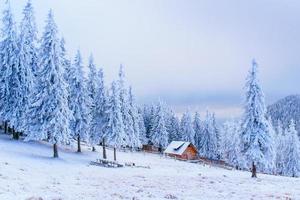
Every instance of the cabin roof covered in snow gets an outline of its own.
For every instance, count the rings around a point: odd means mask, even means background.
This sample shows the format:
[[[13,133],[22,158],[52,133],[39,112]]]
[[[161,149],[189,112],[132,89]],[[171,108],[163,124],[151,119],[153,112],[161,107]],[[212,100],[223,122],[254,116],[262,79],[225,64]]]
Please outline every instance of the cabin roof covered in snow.
[[[164,152],[165,153],[169,154],[182,155],[184,152],[189,146],[190,145],[192,145],[195,149],[196,151],[196,149],[193,144],[189,142],[179,141],[172,141],[168,146]]]

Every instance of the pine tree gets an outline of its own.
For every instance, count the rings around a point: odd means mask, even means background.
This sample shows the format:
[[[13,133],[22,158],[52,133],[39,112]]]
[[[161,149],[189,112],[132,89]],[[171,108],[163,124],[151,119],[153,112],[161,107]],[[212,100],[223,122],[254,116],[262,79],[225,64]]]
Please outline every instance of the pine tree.
[[[124,130],[126,134],[126,138],[127,146],[132,147],[134,147],[134,140],[135,136],[132,117],[130,115],[129,111],[128,92],[126,88],[125,87],[125,75],[123,66],[121,64],[119,71],[119,78],[118,83],[120,98],[121,108],[122,118],[124,125]]]
[[[69,121],[69,117],[71,113],[68,107],[67,100],[67,93],[65,80],[63,76],[64,70],[61,66],[62,61],[60,51],[60,46],[57,27],[53,17],[52,11],[50,11],[48,15],[44,32],[41,41],[41,46],[39,54],[38,70],[36,72],[37,82],[35,85],[34,92],[31,96],[31,101],[29,127],[28,134],[26,140],[42,140],[46,139],[53,145],[54,157],[58,157],[57,145],[59,144],[68,143],[70,138]]]
[[[68,76],[70,86],[69,107],[72,112],[74,117],[71,121],[71,129],[73,137],[77,139],[77,152],[81,152],[81,140],[88,140],[89,130],[90,117],[89,110],[90,100],[86,89],[84,76],[83,73],[82,59],[81,55],[79,51],[77,51],[73,65],[72,65]]]
[[[283,174],[287,176],[295,177],[299,177],[300,175],[300,143],[299,139],[298,134],[295,127],[295,122],[292,120],[290,124],[288,129],[285,134],[286,139],[284,141],[285,149],[284,147],[283,156]]]
[[[129,99],[129,114],[132,119],[133,125],[134,134],[131,137],[131,141],[132,147],[137,148],[141,147],[140,134],[140,126],[139,122],[140,120],[137,106],[135,100],[132,90],[131,86],[129,89],[129,95],[128,93]]]
[[[165,119],[166,129],[168,133],[169,137],[169,141],[171,136],[172,138],[171,133],[173,130],[172,123],[172,119],[174,115],[173,111],[172,110],[172,109],[165,104],[163,104],[165,112]]]
[[[185,141],[190,142],[194,144],[195,144],[195,133],[193,125],[193,123],[191,115],[189,111],[188,111],[184,113],[181,120],[180,131],[182,135],[182,140]]]
[[[170,126],[168,131],[169,135],[169,143],[171,143],[173,141],[179,141],[181,140],[180,127],[180,123],[178,117],[175,116],[175,114],[173,114],[170,120]]]
[[[200,119],[200,115],[197,111],[194,118],[193,127],[194,125],[195,137],[195,146],[198,148],[196,149],[200,149],[200,145],[202,136],[202,124]]]
[[[141,144],[148,144],[148,139],[146,133],[146,129],[144,115],[143,111],[139,106],[138,108],[138,120],[139,120],[138,122],[139,126],[140,138]]]
[[[202,136],[200,141],[199,150],[199,154],[204,157],[211,159],[216,159],[218,158],[218,154],[217,135],[215,130],[214,123],[213,114],[207,112],[203,127]]]
[[[214,112],[211,116],[212,120],[211,118],[212,122],[212,129],[211,134],[214,135],[212,136],[216,138],[217,150],[216,148],[217,159],[220,159],[221,157],[221,152],[220,148],[221,144],[220,135],[217,125],[215,113]]]
[[[242,122],[241,132],[242,152],[248,163],[248,167],[251,163],[252,167],[252,177],[256,177],[256,168],[260,166],[260,170],[272,168],[274,163],[274,148],[272,134],[270,129],[269,124],[266,118],[266,109],[264,99],[264,95],[260,86],[259,81],[257,77],[257,65],[255,61],[253,61],[252,67],[246,80],[246,97],[244,109],[245,109]]]
[[[17,121],[15,119],[17,114],[17,108],[18,100],[20,100],[16,98],[20,92],[20,87],[21,87],[19,75],[18,73],[19,69],[19,61],[18,57],[19,49],[17,43],[17,37],[15,24],[12,13],[9,1],[6,1],[6,7],[3,13],[2,23],[3,21],[2,32],[3,40],[1,41],[0,50],[0,59],[1,63],[0,78],[0,111],[1,120],[7,124],[8,122],[12,126],[17,125]],[[14,136],[15,139],[19,139],[15,135]]]
[[[151,132],[150,134],[152,144],[160,148],[160,150],[167,147],[168,143],[168,137],[169,139],[168,133],[166,128],[165,119],[165,112],[163,104],[160,100],[157,106],[156,105],[155,114],[153,117],[153,121],[151,127]]]
[[[30,0],[29,0],[25,7],[23,11],[24,16],[21,25],[21,32],[18,41],[18,62],[17,77],[19,85],[16,95],[14,99],[16,103],[15,106],[15,113],[14,117],[11,121],[14,125],[15,129],[20,132],[24,132],[26,130],[28,117],[29,99],[30,93],[33,89],[33,83],[34,77],[33,70],[36,70],[37,66],[37,48],[36,50],[37,31],[35,21],[33,8]]]
[[[99,143],[100,139],[98,136],[99,132],[100,131],[96,129],[97,124],[96,119],[95,120],[97,114],[96,105],[96,94],[98,86],[97,85],[100,81],[97,79],[99,78],[97,75],[96,67],[94,63],[94,59],[92,55],[90,55],[88,66],[89,71],[88,73],[87,86],[87,90],[90,102],[89,106],[88,104],[91,120],[90,118],[91,121],[89,130],[90,130],[89,134],[89,138],[90,144],[91,142],[94,147],[94,145]],[[95,149],[93,146],[93,151],[95,151]]]
[[[143,114],[144,123],[146,131],[145,137],[146,143],[144,144],[153,144],[153,142],[151,140],[151,136],[152,132],[151,132],[153,128],[155,121],[154,122],[155,118],[156,108],[153,104],[149,105],[144,105]]]
[[[222,143],[220,152],[222,153],[222,157],[226,162],[230,164],[236,168],[244,168],[244,162],[240,149],[240,137],[239,133],[240,123],[233,120],[231,120],[224,123],[222,128],[221,131],[222,135],[221,139]]]
[[[111,90],[108,105],[108,121],[104,136],[103,136],[106,140],[108,145],[110,145],[114,147],[115,148],[119,148],[126,147],[127,143],[126,138],[127,140],[127,137],[124,130],[124,126],[121,109],[120,95],[119,90],[117,84],[113,81],[111,88]]]
[[[277,130],[276,133],[277,133],[275,138],[276,156],[275,163],[276,169],[276,173],[281,175],[283,174],[284,158],[284,150],[286,142],[286,138],[280,121],[279,120],[276,130]]]
[[[90,143],[93,145],[99,144],[104,134],[108,119],[107,118],[107,112],[106,114],[107,109],[107,105],[108,97],[107,97],[105,88],[104,81],[103,69],[99,69],[99,70],[95,79],[97,83],[96,85],[95,92],[93,114],[95,115],[92,117],[91,126],[90,139]]]

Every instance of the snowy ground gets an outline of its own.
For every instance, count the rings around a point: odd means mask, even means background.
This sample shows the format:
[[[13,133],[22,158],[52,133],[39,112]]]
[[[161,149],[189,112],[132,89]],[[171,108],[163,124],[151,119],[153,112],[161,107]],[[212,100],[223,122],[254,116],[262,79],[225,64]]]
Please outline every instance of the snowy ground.
[[[13,141],[6,136],[0,134],[0,200],[22,200],[41,197],[44,200],[66,200],[135,199],[139,199],[143,200],[150,199],[193,199],[197,200],[206,199],[300,199],[300,179],[263,175],[259,174],[259,179],[251,179],[249,172],[233,171],[196,164],[192,164],[161,157],[156,155],[141,153],[132,153],[118,152],[117,156],[120,162],[134,162],[138,165],[150,166],[150,169],[134,168],[129,167],[116,169],[111,169],[94,166],[89,165],[89,162],[101,156],[101,152],[90,152],[87,148],[83,154],[74,153],[74,149],[68,147],[60,150],[60,159],[51,159],[52,151],[50,146],[38,143],[26,143],[19,141]],[[108,151],[109,158],[112,158],[112,152]]]

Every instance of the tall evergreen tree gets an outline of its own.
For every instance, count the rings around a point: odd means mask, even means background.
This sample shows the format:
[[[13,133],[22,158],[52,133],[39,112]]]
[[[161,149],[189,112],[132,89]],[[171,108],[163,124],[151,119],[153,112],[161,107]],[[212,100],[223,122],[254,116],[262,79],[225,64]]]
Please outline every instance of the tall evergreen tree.
[[[290,124],[288,129],[285,134],[286,139],[285,140],[285,147],[283,153],[283,174],[288,176],[295,177],[299,177],[300,175],[300,143],[299,139],[298,134],[295,127],[295,122],[292,120]]]
[[[195,144],[195,133],[193,125],[192,116],[191,118],[191,113],[188,111],[184,113],[181,120],[180,131],[182,135],[182,140]]]
[[[168,143],[168,137],[169,139],[168,133],[166,128],[165,117],[165,111],[161,101],[160,100],[155,110],[155,114],[153,117],[153,121],[151,127],[151,134],[150,132],[151,141],[154,145],[158,147],[162,150],[162,149],[167,147]]]
[[[252,67],[246,80],[246,97],[244,109],[245,109],[242,122],[241,132],[242,152],[248,162],[248,166],[252,164],[252,177],[256,177],[256,168],[260,166],[260,170],[272,168],[274,163],[274,148],[272,134],[270,129],[269,124],[266,118],[266,109],[265,105],[264,96],[257,75],[257,64],[253,60]]]
[[[196,111],[193,124],[195,133],[195,147],[196,145],[197,149],[200,149],[200,145],[202,136],[202,124],[200,119],[200,115],[198,111],[197,113]]]
[[[135,148],[141,147],[140,134],[140,124],[139,120],[140,120],[137,106],[135,100],[132,90],[131,86],[129,89],[129,95],[128,93],[129,99],[129,114],[132,119],[133,125],[133,134],[131,137],[131,146]]]
[[[0,78],[0,112],[1,120],[6,123],[10,123],[10,127],[16,125],[17,121],[13,119],[15,119],[17,112],[16,107],[19,99],[16,98],[20,92],[20,87],[21,87],[19,75],[19,61],[18,57],[19,49],[17,43],[17,37],[15,24],[9,1],[6,1],[5,8],[3,12],[3,17],[2,19],[3,25],[1,30],[3,39],[0,46],[0,59],[1,63]],[[19,139],[14,136],[15,139]]]
[[[34,92],[31,96],[31,101],[29,127],[28,134],[26,140],[42,140],[46,139],[53,145],[54,157],[58,157],[57,145],[60,144],[69,142],[70,135],[69,124],[69,117],[71,113],[68,107],[67,100],[67,93],[65,80],[63,76],[64,70],[61,66],[61,61],[60,46],[57,27],[53,17],[52,11],[50,11],[48,15],[44,32],[41,41],[41,46],[39,54],[38,70],[36,71],[37,75],[37,83],[35,86]]]
[[[131,116],[130,115],[129,111],[128,92],[125,86],[125,77],[124,68],[121,64],[119,71],[119,77],[118,84],[120,97],[121,109],[122,117],[124,125],[124,129],[126,136],[127,147],[128,146],[133,147],[134,132],[133,121]]]
[[[111,88],[109,100],[108,105],[108,122],[106,127],[104,136],[103,136],[106,140],[108,145],[110,145],[116,148],[119,148],[126,147],[127,143],[126,138],[127,140],[127,137],[124,130],[124,125],[122,116],[121,107],[120,97],[119,90],[117,84],[113,81]]]
[[[169,134],[169,143],[171,143],[173,141],[180,141],[181,139],[180,127],[180,123],[178,117],[174,116],[176,115],[174,113],[170,119],[170,124],[168,132]]]
[[[87,83],[87,91],[89,98],[90,102],[88,106],[91,121],[89,129],[89,141],[94,144],[91,145],[94,145],[98,143],[99,143],[100,139],[96,138],[96,133],[97,135],[99,134],[99,130],[96,130],[97,123],[95,120],[97,114],[96,105],[96,94],[98,86],[96,85],[100,82],[98,79],[96,67],[94,61],[94,59],[92,55],[91,54],[89,58],[88,69],[89,69]],[[94,141],[95,139],[99,141],[95,142],[95,144]],[[95,151],[95,149],[93,146],[93,151]]]
[[[143,111],[143,115],[144,123],[146,131],[145,136],[146,143],[144,144],[152,144],[151,137],[152,132],[151,132],[153,128],[155,121],[154,122],[155,118],[156,108],[153,104],[149,105],[144,105]]]
[[[284,158],[285,149],[284,149],[286,145],[286,139],[283,128],[282,127],[280,120],[278,123],[277,121],[276,135],[275,139],[276,155],[275,163],[276,169],[276,173],[281,175],[283,174]]]
[[[212,113],[211,117],[212,127],[211,134],[214,135],[212,136],[216,138],[217,150],[216,148],[217,159],[220,159],[221,157],[221,144],[220,133],[217,126],[216,118],[215,113]]]
[[[138,118],[140,137],[141,144],[148,144],[148,139],[146,133],[147,133],[145,123],[144,115],[143,111],[139,106],[138,108]]]
[[[68,76],[70,81],[70,87],[69,106],[72,112],[74,117],[71,121],[71,129],[73,137],[77,139],[77,152],[81,152],[81,140],[88,140],[89,130],[90,117],[89,110],[90,100],[86,88],[85,81],[83,72],[82,59],[80,52],[81,51],[77,51],[74,61],[73,65],[72,65]]]
[[[99,70],[95,79],[97,83],[96,85],[95,92],[94,102],[93,115],[91,123],[90,139],[90,143],[93,145],[99,144],[104,134],[108,119],[106,110],[107,112],[108,97],[107,97],[105,88],[104,81],[103,69],[99,69]]]
[[[21,25],[21,31],[20,35],[18,39],[18,63],[17,76],[19,80],[18,92],[16,93],[15,102],[15,115],[12,121],[16,130],[20,132],[24,132],[27,126],[29,102],[29,96],[33,89],[33,83],[34,77],[33,70],[36,70],[37,66],[37,47],[36,49],[37,32],[34,15],[33,7],[30,0],[29,0],[25,7],[23,11],[24,16]]]
[[[218,153],[217,136],[215,130],[213,119],[213,115],[207,111],[206,117],[204,121],[203,128],[202,136],[200,141],[199,150],[199,154],[204,157],[211,159],[217,159],[218,157]]]
[[[222,143],[220,152],[222,152],[222,158],[228,163],[232,165],[237,168],[244,168],[244,162],[242,154],[241,156],[240,143],[240,134],[239,136],[240,123],[233,120],[231,120],[224,123],[222,128],[221,131],[222,135],[221,139]]]

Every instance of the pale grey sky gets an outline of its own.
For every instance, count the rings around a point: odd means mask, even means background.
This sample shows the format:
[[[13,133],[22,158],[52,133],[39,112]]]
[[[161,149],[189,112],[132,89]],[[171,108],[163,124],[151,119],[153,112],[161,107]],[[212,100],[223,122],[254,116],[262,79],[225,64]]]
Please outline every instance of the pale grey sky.
[[[238,113],[241,106],[244,79],[250,66],[252,58],[256,58],[260,67],[260,76],[267,99],[269,103],[283,96],[300,92],[300,11],[300,1],[294,0],[255,0],[249,1],[231,0],[225,1],[209,0],[45,0],[32,0],[35,8],[39,31],[42,32],[45,18],[49,9],[52,8],[61,34],[65,37],[69,54],[73,56],[78,47],[82,51],[86,62],[90,52],[93,52],[97,65],[104,68],[107,79],[107,83],[116,77],[119,64],[125,64],[128,81],[133,87],[138,98],[142,102],[148,102],[159,97],[180,111],[187,108],[204,110],[208,108],[215,111],[221,117],[229,117]],[[26,1],[22,0],[10,0],[18,22],[21,17],[20,13]],[[2,8],[4,0],[0,0]]]

